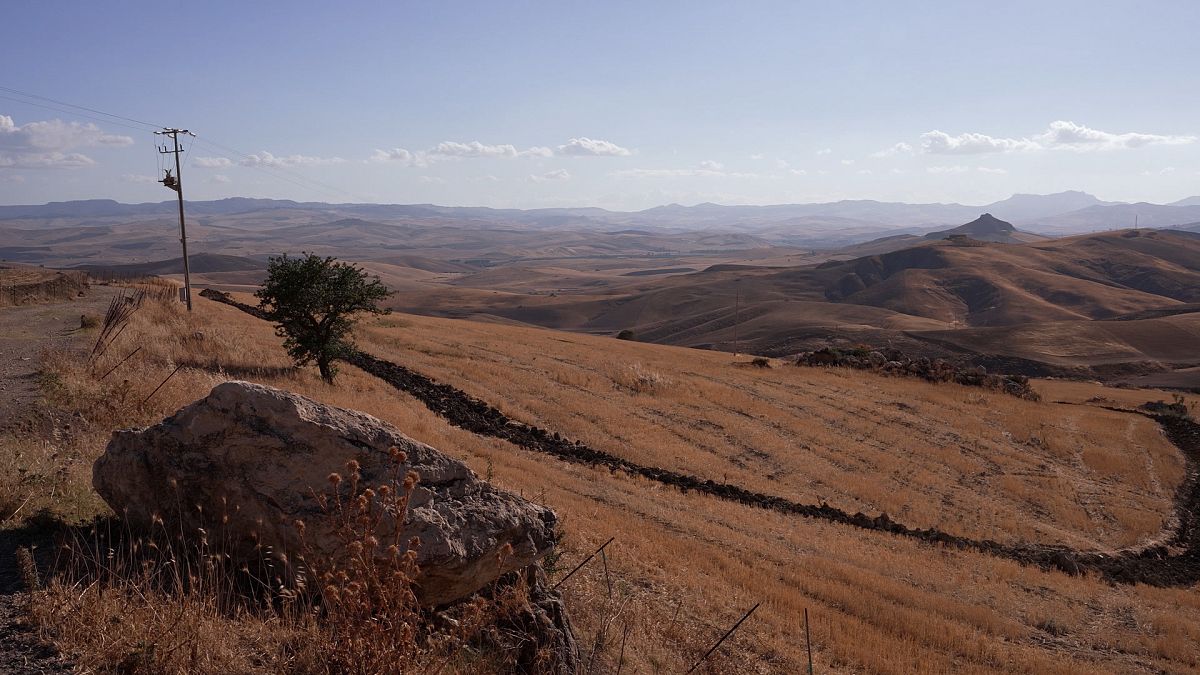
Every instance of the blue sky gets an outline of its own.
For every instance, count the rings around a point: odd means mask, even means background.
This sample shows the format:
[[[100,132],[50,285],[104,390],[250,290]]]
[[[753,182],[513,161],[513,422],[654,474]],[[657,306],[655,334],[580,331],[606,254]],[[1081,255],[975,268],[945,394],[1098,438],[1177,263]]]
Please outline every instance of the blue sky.
[[[427,202],[510,207],[589,205],[633,210],[670,202],[774,203],[862,198],[983,203],[1016,193],[1085,189],[1105,199],[1167,202],[1200,193],[1200,47],[1194,38],[1200,7],[1196,2],[478,2],[168,2],[7,2],[0,27],[0,85],[149,122],[190,128],[199,135],[183,173],[189,199],[252,196],[327,201]],[[87,198],[158,202],[173,195],[153,182],[158,162],[149,128],[96,115],[91,119],[54,105],[0,89],[0,204]]]

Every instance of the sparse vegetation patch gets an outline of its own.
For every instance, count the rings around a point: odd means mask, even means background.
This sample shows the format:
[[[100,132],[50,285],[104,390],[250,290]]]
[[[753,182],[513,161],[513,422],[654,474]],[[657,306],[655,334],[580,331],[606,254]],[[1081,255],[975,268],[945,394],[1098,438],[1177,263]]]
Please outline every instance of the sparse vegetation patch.
[[[931,382],[948,382],[991,389],[1024,399],[1035,401],[1040,400],[1040,396],[1029,384],[1029,378],[1023,375],[1010,375],[990,373],[982,366],[959,366],[942,359],[930,359],[926,357],[911,358],[898,350],[888,348],[878,350],[863,346],[846,349],[826,347],[814,351],[801,353],[796,358],[796,365],[810,366],[843,367],[877,372],[885,375],[915,377]]]

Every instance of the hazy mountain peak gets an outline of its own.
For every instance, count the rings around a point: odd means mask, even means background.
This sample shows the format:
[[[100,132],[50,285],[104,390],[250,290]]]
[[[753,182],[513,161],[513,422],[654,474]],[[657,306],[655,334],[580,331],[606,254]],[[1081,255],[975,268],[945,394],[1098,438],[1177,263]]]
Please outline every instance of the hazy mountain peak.
[[[1010,232],[1015,231],[1015,227],[1010,223],[997,218],[989,213],[984,213],[979,218],[956,229],[968,234],[977,233],[981,234],[986,233]]]

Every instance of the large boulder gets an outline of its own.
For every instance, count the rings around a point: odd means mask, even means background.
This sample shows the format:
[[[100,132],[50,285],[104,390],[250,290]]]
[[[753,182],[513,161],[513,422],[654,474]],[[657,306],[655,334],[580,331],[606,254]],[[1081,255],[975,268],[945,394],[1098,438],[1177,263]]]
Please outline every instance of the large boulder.
[[[334,560],[345,553],[344,543],[318,497],[339,488],[343,499],[349,496],[350,480],[333,485],[331,473],[346,474],[347,461],[357,461],[362,485],[376,486],[413,470],[419,477],[406,514],[385,516],[378,525],[378,538],[383,541],[407,541],[417,537],[417,598],[427,606],[442,605],[474,593],[502,575],[534,563],[554,546],[554,512],[487,484],[462,463],[409,438],[385,422],[359,412],[332,407],[292,393],[248,382],[226,382],[215,387],[209,395],[147,429],[116,431],[104,454],[94,463],[93,482],[98,493],[134,529],[166,528],[166,532],[201,533],[226,543],[230,555],[249,563],[260,563],[265,553],[284,567],[304,554],[320,554]],[[397,467],[392,447],[404,452],[403,466]]]

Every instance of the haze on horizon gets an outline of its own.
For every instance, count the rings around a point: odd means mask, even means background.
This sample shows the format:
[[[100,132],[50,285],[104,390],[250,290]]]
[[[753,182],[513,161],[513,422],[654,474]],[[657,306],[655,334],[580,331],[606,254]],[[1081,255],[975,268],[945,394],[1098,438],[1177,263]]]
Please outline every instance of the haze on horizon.
[[[634,210],[672,202],[766,204],[866,199],[983,204],[1017,194],[1082,189],[1107,200],[1169,202],[1200,193],[1200,88],[1188,86],[1200,50],[1191,36],[1200,5],[1178,2],[1014,2],[998,8],[929,1],[917,9],[892,3],[759,3],[735,9],[718,3],[608,3],[590,7],[531,2],[514,9],[485,3],[444,3],[434,7],[298,2],[279,9],[235,3],[20,4],[7,8],[0,32],[0,62],[11,65],[0,78],[0,205],[106,197],[127,202],[164,201],[150,129],[19,95],[17,90],[199,133],[183,174],[189,200],[244,196],[335,202],[429,203],[504,207],[587,206]]]

